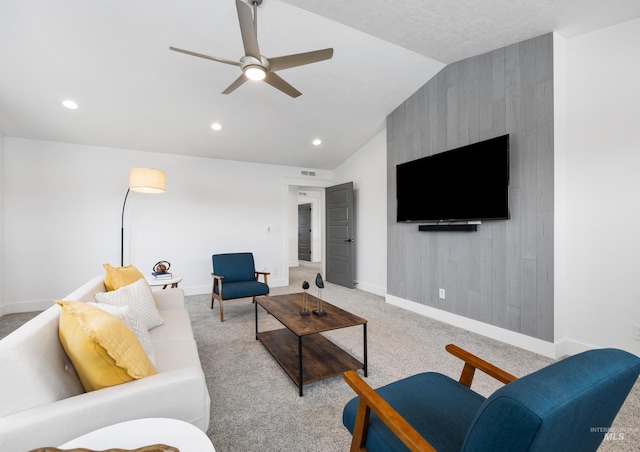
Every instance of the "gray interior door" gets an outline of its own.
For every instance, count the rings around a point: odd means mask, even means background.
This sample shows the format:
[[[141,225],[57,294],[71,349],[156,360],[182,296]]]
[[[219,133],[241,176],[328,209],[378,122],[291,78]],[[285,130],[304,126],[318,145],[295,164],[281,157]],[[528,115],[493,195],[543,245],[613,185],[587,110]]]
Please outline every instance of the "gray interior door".
[[[298,260],[311,261],[311,203],[303,204],[298,205]]]
[[[326,281],[350,288],[355,287],[355,233],[353,197],[353,182],[326,188],[326,231],[327,235],[326,248]]]

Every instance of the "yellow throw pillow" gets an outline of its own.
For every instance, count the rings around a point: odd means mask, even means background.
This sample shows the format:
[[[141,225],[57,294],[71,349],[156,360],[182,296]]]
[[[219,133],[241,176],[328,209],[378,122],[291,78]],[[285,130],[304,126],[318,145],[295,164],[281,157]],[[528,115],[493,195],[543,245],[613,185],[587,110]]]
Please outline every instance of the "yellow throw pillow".
[[[131,265],[120,267],[114,267],[107,263],[102,264],[106,271],[104,283],[107,291],[111,291],[119,289],[121,287],[126,286],[144,277],[133,265]]]
[[[65,351],[71,360],[84,388],[87,392],[112,386],[157,373],[136,336],[124,323],[112,315],[96,307],[82,302],[64,301],[55,301],[61,308],[59,327],[59,337]]]

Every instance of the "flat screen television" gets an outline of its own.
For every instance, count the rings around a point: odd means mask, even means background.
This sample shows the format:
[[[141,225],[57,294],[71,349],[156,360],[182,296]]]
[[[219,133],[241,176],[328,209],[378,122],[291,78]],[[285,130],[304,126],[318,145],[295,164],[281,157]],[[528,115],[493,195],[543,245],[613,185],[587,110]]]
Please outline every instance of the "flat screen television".
[[[397,165],[396,169],[397,183],[397,222],[446,222],[488,220],[503,220],[509,218],[509,134],[505,135]]]

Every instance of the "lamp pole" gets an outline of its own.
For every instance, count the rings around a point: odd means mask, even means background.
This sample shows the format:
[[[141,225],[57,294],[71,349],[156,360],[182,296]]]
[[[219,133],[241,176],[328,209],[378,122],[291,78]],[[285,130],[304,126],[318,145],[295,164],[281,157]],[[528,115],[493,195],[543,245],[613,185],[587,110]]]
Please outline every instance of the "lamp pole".
[[[124,240],[124,216],[126,203],[130,189],[129,187],[128,189],[125,196],[123,204],[121,220],[121,267],[124,266],[123,262],[124,244],[123,246]]]

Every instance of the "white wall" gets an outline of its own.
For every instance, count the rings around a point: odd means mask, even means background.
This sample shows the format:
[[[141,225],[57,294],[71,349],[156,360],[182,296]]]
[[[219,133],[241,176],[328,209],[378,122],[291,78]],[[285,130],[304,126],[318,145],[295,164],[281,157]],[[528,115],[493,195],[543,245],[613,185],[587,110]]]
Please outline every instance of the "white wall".
[[[386,223],[386,193],[387,189],[386,176],[386,131],[382,131],[334,171],[334,185],[353,181],[356,229],[356,274],[357,288],[383,296],[386,294],[387,282],[387,261],[386,242],[387,238]]]
[[[298,199],[298,187],[294,185],[289,185],[287,188],[287,202],[288,208],[287,213],[288,235],[287,233],[288,247],[288,267],[296,267],[299,265],[298,260],[298,237],[297,233],[298,223],[298,213],[297,209]]]
[[[102,263],[120,264],[120,223],[122,206],[128,183],[128,172],[131,167],[150,167],[165,170],[167,177],[167,192],[159,195],[130,193],[125,214],[125,264],[131,263],[148,275],[154,263],[162,259],[170,261],[172,271],[185,277],[181,285],[189,294],[210,292],[211,254],[219,252],[253,251],[258,269],[272,272],[269,281],[272,286],[288,284],[288,261],[285,250],[287,200],[284,180],[299,177],[300,168],[236,162],[4,137],[4,149],[5,283],[3,287],[4,313],[40,308],[54,298],[63,297],[94,275],[103,273]],[[319,177],[331,179],[331,172],[316,171]]]
[[[640,341],[632,341],[632,324],[640,324],[640,233],[640,139],[640,18],[628,22],[567,40],[567,100],[568,112],[567,193],[567,241],[566,245],[567,267],[567,293],[565,299],[555,300],[567,309],[566,336],[570,353],[589,347],[615,346],[640,355]]]
[[[5,288],[4,279],[4,238],[4,196],[5,192],[4,181],[4,136],[0,132],[0,186],[1,190],[0,195],[0,287]],[[4,304],[4,290],[0,290],[0,315],[2,315],[2,308]]]

